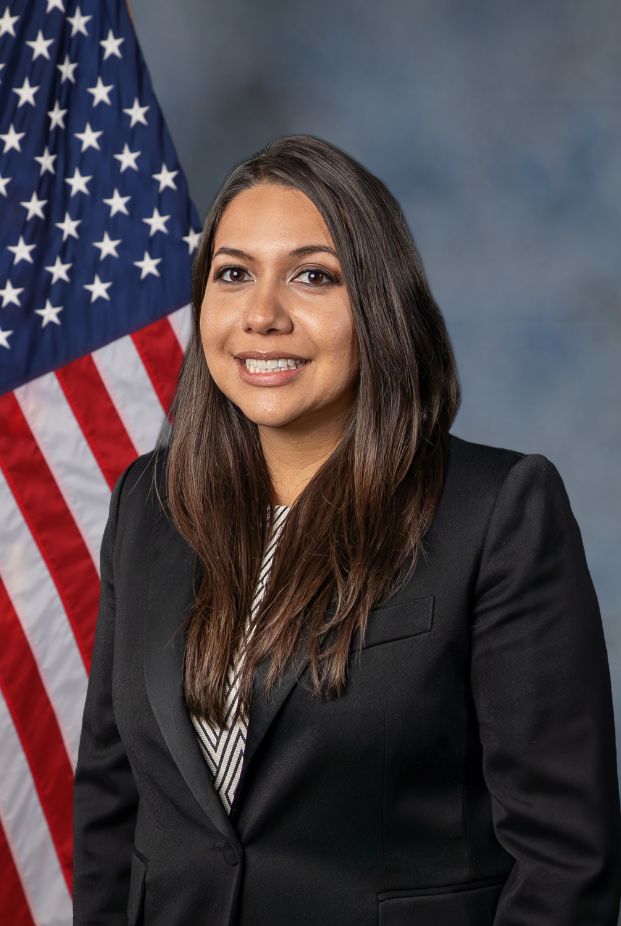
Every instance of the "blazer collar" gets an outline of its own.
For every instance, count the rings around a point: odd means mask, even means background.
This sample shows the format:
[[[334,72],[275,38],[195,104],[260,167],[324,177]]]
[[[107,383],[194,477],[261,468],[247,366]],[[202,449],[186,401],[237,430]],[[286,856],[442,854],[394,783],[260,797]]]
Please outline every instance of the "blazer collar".
[[[185,649],[185,634],[181,632],[180,626],[192,602],[200,574],[198,557],[186,543],[157,504],[153,519],[150,548],[149,585],[147,612],[144,628],[144,664],[146,689],[153,711],[171,755],[194,797],[215,828],[226,838],[237,841],[236,831],[214,786],[211,772],[202,754],[183,694],[183,669]],[[241,772],[232,808],[236,808],[247,781],[252,762],[262,740],[291,691],[308,664],[308,657],[287,669],[273,687],[267,700],[260,689],[270,661],[266,658],[257,668],[254,679],[247,736]]]

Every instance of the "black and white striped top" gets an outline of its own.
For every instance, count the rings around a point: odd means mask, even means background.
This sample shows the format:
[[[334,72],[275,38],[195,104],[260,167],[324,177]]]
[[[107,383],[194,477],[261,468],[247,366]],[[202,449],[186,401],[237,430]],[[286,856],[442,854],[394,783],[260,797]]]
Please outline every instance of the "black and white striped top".
[[[215,728],[204,719],[190,713],[191,719],[196,732],[202,753],[213,775],[215,787],[228,814],[229,813],[241,771],[247,728],[246,722],[243,718],[228,729]],[[276,505],[274,509],[274,519],[272,524],[270,537],[262,560],[259,579],[252,602],[251,613],[247,618],[245,631],[249,638],[252,622],[264,593],[279,536],[290,506]],[[237,702],[240,670],[239,650],[234,663],[229,669],[227,680],[227,705],[226,718],[228,723]]]

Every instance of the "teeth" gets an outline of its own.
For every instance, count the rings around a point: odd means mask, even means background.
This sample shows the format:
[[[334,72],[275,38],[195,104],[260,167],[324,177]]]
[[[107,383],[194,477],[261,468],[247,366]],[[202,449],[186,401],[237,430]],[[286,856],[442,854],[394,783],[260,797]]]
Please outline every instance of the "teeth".
[[[265,372],[280,369],[290,369],[305,365],[305,361],[298,361],[286,358],[265,361],[253,359],[246,359],[245,364],[248,370],[252,372]]]

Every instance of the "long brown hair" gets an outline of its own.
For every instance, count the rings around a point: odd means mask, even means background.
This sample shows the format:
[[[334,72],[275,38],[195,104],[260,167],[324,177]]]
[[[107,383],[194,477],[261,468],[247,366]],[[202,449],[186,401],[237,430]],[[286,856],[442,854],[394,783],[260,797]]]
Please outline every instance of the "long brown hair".
[[[255,666],[271,657],[263,688],[266,695],[288,661],[305,652],[309,656],[312,690],[317,696],[336,697],[346,689],[350,641],[357,626],[363,637],[369,610],[392,594],[412,574],[445,480],[449,432],[461,400],[456,364],[444,321],[427,283],[420,257],[400,206],[381,180],[337,147],[311,134],[279,137],[233,168],[217,195],[206,218],[193,266],[193,327],[171,412],[172,424],[165,456],[168,515],[197,555],[202,571],[186,622],[184,692],[189,709],[213,723],[225,726],[227,672],[239,645],[244,655],[237,710],[248,716]],[[216,228],[227,205],[241,191],[264,181],[300,190],[315,204],[331,233],[347,287],[360,354],[357,394],[337,447],[305,487],[288,512],[250,640],[245,646],[243,634],[269,533],[273,491],[257,428],[215,385],[205,361],[199,327],[200,310],[210,269]]]

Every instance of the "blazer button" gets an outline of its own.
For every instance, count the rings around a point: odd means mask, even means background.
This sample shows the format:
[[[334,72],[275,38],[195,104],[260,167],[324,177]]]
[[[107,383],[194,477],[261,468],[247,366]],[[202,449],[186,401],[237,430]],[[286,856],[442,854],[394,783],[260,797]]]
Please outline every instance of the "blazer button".
[[[228,844],[225,849],[224,848],[223,857],[226,863],[231,866],[236,866],[240,863],[236,852],[232,845]]]

